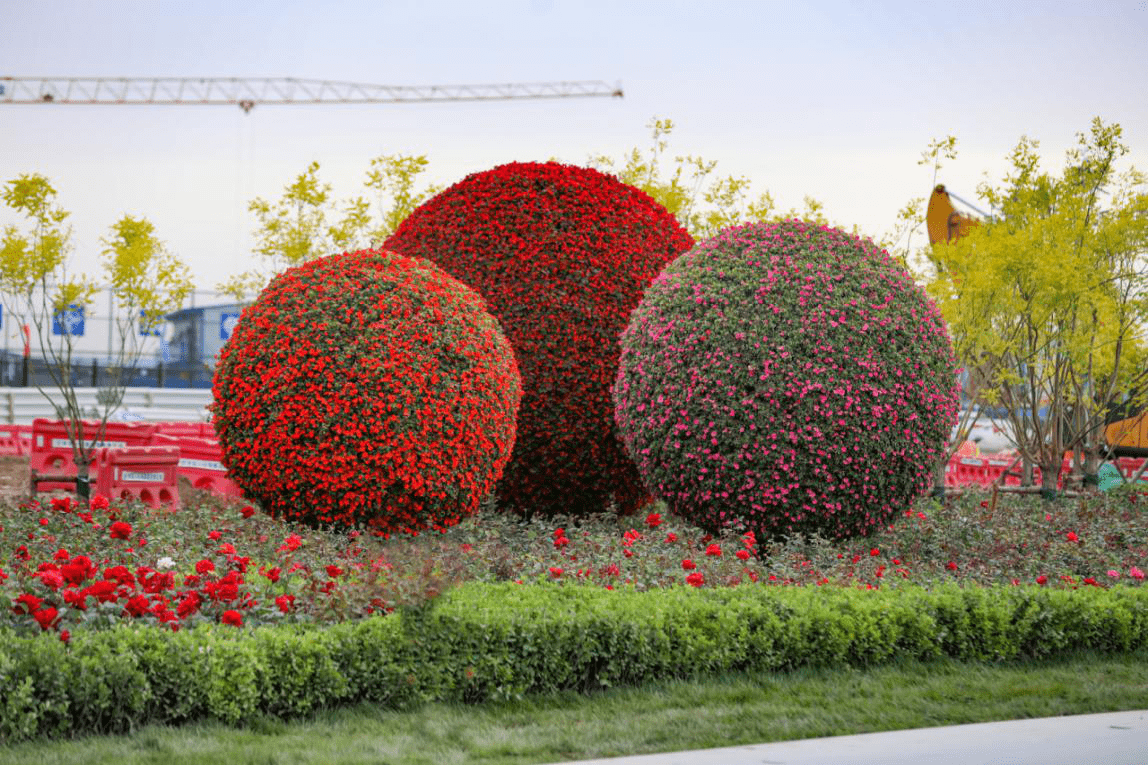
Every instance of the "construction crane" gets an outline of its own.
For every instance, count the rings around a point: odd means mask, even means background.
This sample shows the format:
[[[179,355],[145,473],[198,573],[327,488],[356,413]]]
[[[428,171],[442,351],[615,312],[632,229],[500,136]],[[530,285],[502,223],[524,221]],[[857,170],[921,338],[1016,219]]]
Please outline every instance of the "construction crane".
[[[580,81],[432,86],[393,86],[322,80],[286,78],[78,77],[0,77],[0,104],[137,105],[238,105],[246,114],[256,105],[321,104],[365,104],[605,97],[623,97],[621,86],[611,86],[601,81]]]

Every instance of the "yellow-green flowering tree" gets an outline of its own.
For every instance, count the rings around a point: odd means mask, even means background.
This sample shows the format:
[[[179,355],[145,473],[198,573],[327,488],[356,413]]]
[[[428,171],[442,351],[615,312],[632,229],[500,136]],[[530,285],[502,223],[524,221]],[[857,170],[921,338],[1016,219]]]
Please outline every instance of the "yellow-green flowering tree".
[[[103,241],[102,272],[112,291],[115,307],[108,318],[117,337],[107,375],[107,385],[99,390],[97,411],[83,410],[78,402],[73,376],[75,340],[66,318],[82,310],[87,317],[95,314],[94,298],[99,288],[91,278],[73,273],[69,267],[73,234],[66,224],[68,213],[56,203],[57,192],[48,179],[40,174],[24,174],[4,184],[0,197],[8,208],[25,218],[25,226],[7,225],[0,241],[0,291],[9,317],[34,331],[50,375],[54,393],[40,387],[41,393],[56,406],[58,417],[71,423],[69,433],[79,477],[78,492],[87,497],[89,468],[95,453],[90,444],[101,439],[108,416],[121,406],[125,388],[135,374],[144,349],[143,340],[162,321],[164,315],[180,308],[193,287],[188,271],[181,261],[167,251],[149,220],[127,216],[115,223]],[[98,422],[97,433],[84,433],[84,418]]]
[[[249,210],[257,220],[254,253],[259,259],[260,267],[237,274],[218,286],[219,291],[243,302],[252,300],[276,274],[316,258],[380,243],[420,204],[440,189],[434,185],[418,191],[419,175],[426,170],[429,161],[423,156],[385,155],[371,160],[364,186],[374,195],[378,214],[373,217],[370,200],[362,196],[350,198],[340,206],[332,195],[332,186],[319,179],[320,164],[314,161],[286,188],[278,201],[271,201],[258,197],[249,203]]]
[[[1148,373],[1144,363],[1148,307],[1148,201],[1142,176],[1133,170],[1120,172],[1118,162],[1127,151],[1120,126],[1095,119],[1088,134],[1080,134],[1059,175],[1041,171],[1038,142],[1023,137],[1009,156],[1011,169],[999,185],[982,184],[977,194],[1000,214],[952,243],[934,245],[931,254],[936,273],[927,287],[940,306],[968,366],[983,363],[991,372],[982,397],[1005,411],[1022,457],[1041,468],[1045,496],[1054,494],[1064,451],[1077,449],[1085,458],[1084,475],[1096,474],[1105,416],[1110,407],[1144,386]]]
[[[640,189],[648,194],[679,220],[697,241],[706,239],[731,226],[743,223],[799,218],[816,223],[827,224],[822,203],[808,196],[804,198],[804,210],[779,211],[768,190],[754,196],[751,181],[743,176],[716,174],[717,162],[692,155],[667,157],[668,138],[675,128],[672,119],[654,117],[647,126],[651,131],[652,145],[646,152],[634,147],[620,162],[606,155],[598,155],[590,159],[589,166],[613,174],[622,182]]]

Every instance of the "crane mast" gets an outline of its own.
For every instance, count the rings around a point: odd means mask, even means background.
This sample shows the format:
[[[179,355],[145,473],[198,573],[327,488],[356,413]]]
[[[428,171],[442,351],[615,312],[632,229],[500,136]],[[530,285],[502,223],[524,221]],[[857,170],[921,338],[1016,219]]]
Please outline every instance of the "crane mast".
[[[0,77],[0,104],[139,105],[238,105],[246,114],[256,105],[413,103],[602,97],[623,97],[621,86],[611,86],[601,81],[583,81],[415,86],[395,86],[297,78],[75,77]]]

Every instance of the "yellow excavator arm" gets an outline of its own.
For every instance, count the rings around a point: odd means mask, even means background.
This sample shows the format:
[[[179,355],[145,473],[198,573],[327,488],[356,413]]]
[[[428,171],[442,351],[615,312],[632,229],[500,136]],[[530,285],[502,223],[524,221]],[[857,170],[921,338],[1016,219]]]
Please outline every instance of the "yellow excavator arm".
[[[979,225],[979,220],[957,212],[944,185],[939,184],[934,189],[930,197],[926,213],[926,223],[930,244],[945,243],[950,242],[964,235],[974,226]]]

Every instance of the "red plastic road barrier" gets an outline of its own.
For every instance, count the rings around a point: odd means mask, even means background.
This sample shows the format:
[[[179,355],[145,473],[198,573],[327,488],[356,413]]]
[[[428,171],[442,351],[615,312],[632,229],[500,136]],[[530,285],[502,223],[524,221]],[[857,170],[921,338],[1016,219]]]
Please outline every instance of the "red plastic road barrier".
[[[991,459],[965,458],[954,456],[946,466],[945,485],[952,487],[975,485],[990,488],[1012,463],[1012,459],[1003,460]],[[1019,486],[1021,466],[1018,462],[1010,475],[1006,476],[1003,485],[1008,486]],[[1033,466],[1033,480],[1035,485],[1040,485],[1041,473],[1039,467]],[[1067,473],[1066,467],[1060,476]],[[1058,486],[1063,484],[1060,480]]]
[[[194,488],[227,497],[242,498],[242,491],[233,481],[226,476],[226,469],[222,463],[222,452],[216,440],[201,438],[180,438],[178,442],[180,453],[179,474],[190,481]]]
[[[1119,458],[1115,461],[1118,469],[1126,479],[1131,479],[1140,468],[1144,461],[1144,458],[1136,458],[1127,457],[1123,458]],[[1148,470],[1141,477],[1141,481],[1148,480]]]
[[[0,455],[22,455],[27,453],[31,443],[31,426],[12,424],[2,424],[0,428]]]
[[[198,438],[203,436],[202,427],[203,423],[195,422],[158,422],[154,423],[157,428],[157,432],[165,436],[180,437],[194,437]]]
[[[30,469],[35,473],[75,476],[76,469],[73,460],[72,445],[68,434],[67,423],[40,418],[33,421],[32,430],[31,449],[29,453]],[[86,445],[98,449],[148,445],[157,429],[153,423],[106,423],[103,438],[97,441],[95,437],[99,432],[99,422],[84,422],[83,426]]]
[[[154,508],[165,505],[177,510],[180,504],[178,488],[178,467],[181,453],[177,447],[146,447],[108,448],[99,452],[95,493],[114,499],[131,499],[138,500]]]
[[[61,489],[70,491],[74,490],[77,473],[66,422],[40,418],[33,421],[31,428],[31,445],[28,451],[32,493]],[[97,441],[95,437],[99,432],[99,423],[85,421],[83,425],[85,441],[89,447],[98,449],[148,445],[155,431],[154,423],[106,423],[103,438]]]
[[[1013,464],[1014,459],[993,459],[991,458],[987,460],[987,472],[993,482],[997,481]],[[1009,474],[1005,475],[1002,485],[1007,486],[1019,486],[1021,482],[1021,465],[1019,461]]]
[[[970,484],[984,486],[991,485],[992,481],[986,469],[986,461],[978,458],[957,457],[950,461],[948,471],[954,475],[955,484],[961,486]]]

